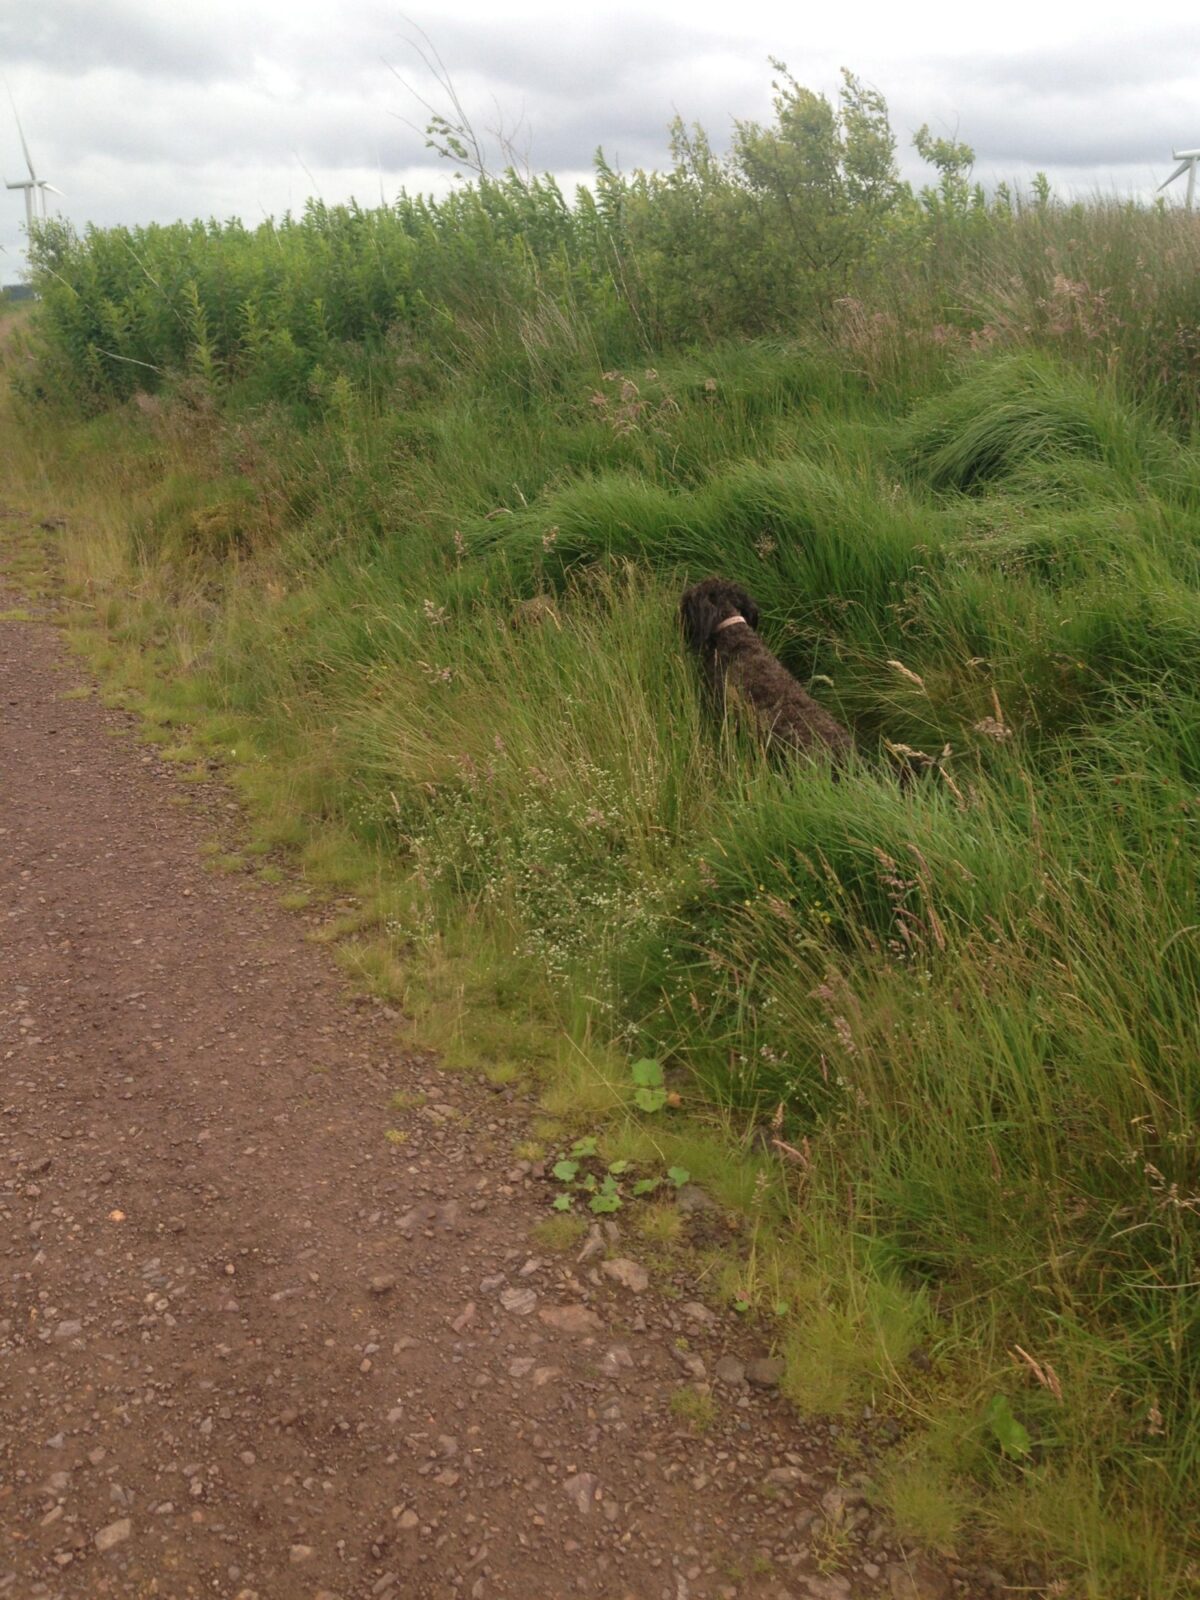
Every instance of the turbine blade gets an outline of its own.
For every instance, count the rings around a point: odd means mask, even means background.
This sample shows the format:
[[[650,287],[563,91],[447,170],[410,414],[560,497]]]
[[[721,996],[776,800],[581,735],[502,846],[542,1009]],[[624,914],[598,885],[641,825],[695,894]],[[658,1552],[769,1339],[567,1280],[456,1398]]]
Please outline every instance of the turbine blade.
[[[8,90],[8,103],[13,109],[13,117],[16,122],[16,130],[21,141],[21,147],[26,158],[26,165],[29,170],[29,176],[37,183],[37,174],[34,170],[34,158],[29,153],[29,147],[26,143],[26,131],[21,125],[21,112],[17,109],[10,86],[5,82],[5,90]]]
[[[51,193],[62,198],[66,198],[63,192],[47,181],[40,180],[38,187],[45,192]]]
[[[37,174],[34,170],[34,158],[29,153],[29,147],[26,143],[26,131],[21,125],[21,120],[16,109],[16,103],[10,93],[9,99],[13,102],[13,114],[16,119],[16,129],[21,137],[21,148],[26,154],[26,165],[29,170],[29,176],[37,183]]]
[[[1159,191],[1166,187],[1187,170],[1191,163],[1191,159],[1184,159],[1163,183],[1159,185]]]

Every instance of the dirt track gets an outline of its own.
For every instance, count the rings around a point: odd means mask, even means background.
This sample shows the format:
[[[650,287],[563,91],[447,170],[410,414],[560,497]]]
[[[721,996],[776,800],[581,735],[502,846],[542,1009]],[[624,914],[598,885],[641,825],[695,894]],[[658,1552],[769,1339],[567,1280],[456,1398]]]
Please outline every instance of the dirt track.
[[[0,1597],[201,1596],[277,1600],[490,1596],[689,1600],[705,1597],[943,1597],[975,1590],[902,1556],[894,1540],[838,1477],[823,1430],[805,1430],[772,1389],[739,1381],[738,1363],[764,1353],[743,1328],[700,1307],[694,1284],[656,1280],[639,1293],[603,1271],[603,1250],[586,1260],[538,1253],[529,1229],[548,1212],[546,1188],[513,1163],[530,1107],[403,1051],[386,1008],[348,999],[334,967],[262,885],[207,874],[197,851],[209,828],[174,801],[185,786],[130,738],[129,718],[62,693],[81,678],[45,621],[0,620]],[[696,1437],[671,1412],[671,1395],[695,1381],[713,1383],[717,1421]],[[603,1241],[609,1257],[638,1254],[626,1238]],[[427,1103],[389,1111],[395,1090]]]

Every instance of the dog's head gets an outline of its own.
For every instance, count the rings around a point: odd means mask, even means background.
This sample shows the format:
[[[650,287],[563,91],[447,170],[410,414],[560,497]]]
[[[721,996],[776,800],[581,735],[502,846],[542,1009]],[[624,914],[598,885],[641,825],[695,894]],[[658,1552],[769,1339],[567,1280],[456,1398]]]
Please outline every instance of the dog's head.
[[[714,646],[718,625],[732,617],[740,615],[752,629],[758,629],[759,608],[743,588],[725,579],[713,577],[701,581],[687,589],[681,599],[680,612],[683,631],[690,646],[699,653]]]

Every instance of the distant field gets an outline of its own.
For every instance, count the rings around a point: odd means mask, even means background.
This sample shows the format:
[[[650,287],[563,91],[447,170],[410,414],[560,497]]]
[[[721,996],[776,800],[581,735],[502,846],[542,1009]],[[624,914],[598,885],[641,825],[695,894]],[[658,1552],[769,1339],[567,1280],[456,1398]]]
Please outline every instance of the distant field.
[[[372,888],[346,959],[426,1023],[448,1054],[534,1075],[562,1126],[605,1129],[614,1149],[665,1151],[748,1212],[752,1247],[712,1265],[721,1291],[769,1324],[788,1360],[787,1391],[807,1411],[892,1407],[905,1429],[876,1486],[902,1527],[938,1548],[983,1551],[1035,1592],[1160,1600],[1196,1592],[1200,1465],[1200,954],[1196,827],[1200,811],[1200,221],[1178,212],[979,193],[963,146],[926,140],[931,187],[915,195],[897,180],[885,107],[852,80],[833,108],[785,83],[771,128],[743,129],[728,159],[679,128],[671,174],[597,177],[569,204],[548,181],[483,180],[445,200],[367,212],[313,205],[297,221],[42,236],[37,318],[4,427],[20,480],[49,482],[71,521],[67,574],[100,629],[105,660],[166,725],[191,722],[234,763],[265,840],[305,847],[314,879]],[[707,709],[675,622],[682,584],[715,571],[742,581],[763,606],[765,637],[812,692],[854,730],[861,755],[844,778],[773,760]],[[683,1105],[628,1123],[630,1061],[655,1058]]]

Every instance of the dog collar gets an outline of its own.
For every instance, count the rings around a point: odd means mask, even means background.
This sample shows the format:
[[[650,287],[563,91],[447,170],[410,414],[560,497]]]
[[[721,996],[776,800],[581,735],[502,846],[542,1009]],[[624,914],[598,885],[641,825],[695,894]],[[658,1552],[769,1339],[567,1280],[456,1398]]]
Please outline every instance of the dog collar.
[[[718,632],[731,626],[740,623],[747,625],[744,617],[739,614],[737,614],[726,619],[719,623],[714,631]]]

